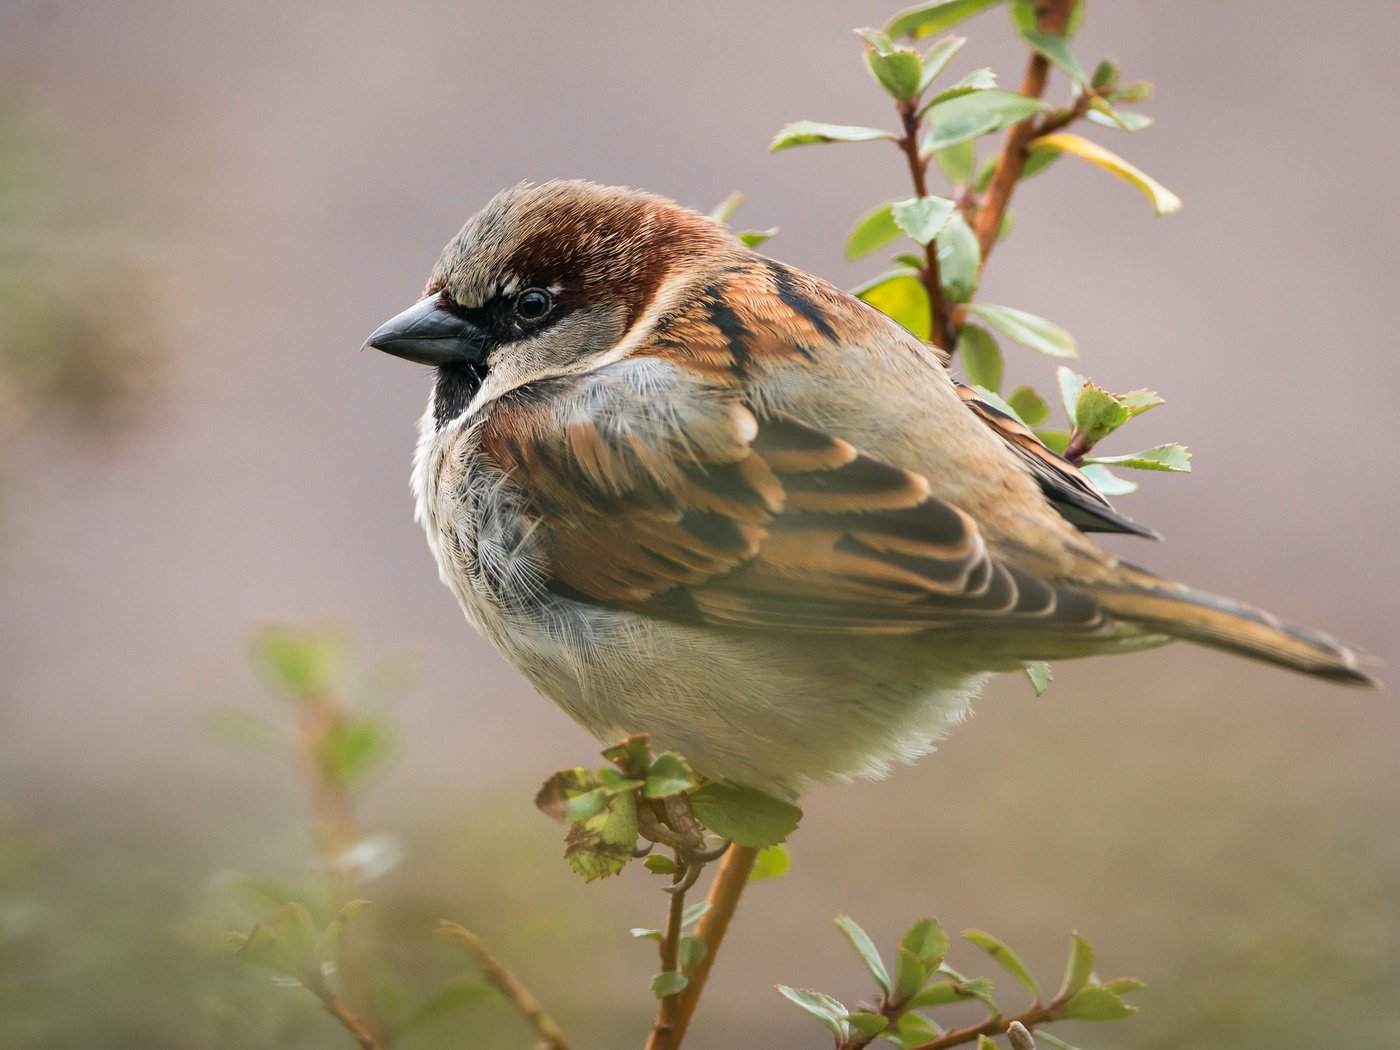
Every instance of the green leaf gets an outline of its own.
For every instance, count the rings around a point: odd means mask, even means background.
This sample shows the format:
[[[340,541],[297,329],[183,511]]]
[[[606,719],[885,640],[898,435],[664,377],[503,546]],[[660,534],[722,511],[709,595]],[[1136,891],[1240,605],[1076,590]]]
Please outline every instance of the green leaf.
[[[1078,1050],[1080,1049],[1060,1039],[1041,1029],[1036,1029],[1034,1032],[1035,1039],[1044,1043],[1053,1050]]]
[[[646,939],[661,940],[663,936],[662,932],[658,929],[638,928],[630,928],[629,935],[636,939]]]
[[[599,775],[602,786],[612,793],[635,790],[644,786],[644,780],[626,777],[617,770],[610,767],[604,767],[599,770]]]
[[[345,930],[360,912],[370,905],[368,900],[354,899],[344,904],[321,934],[319,940],[319,954],[321,958],[334,958],[341,946]]]
[[[931,975],[934,969],[907,948],[902,947],[897,950],[894,979],[894,997],[897,1002],[910,999],[917,994]]]
[[[1091,101],[1086,117],[1092,122],[1108,127],[1113,127],[1132,133],[1145,129],[1153,124],[1153,118],[1145,114],[1132,111],[1116,109],[1103,98],[1096,98]]]
[[[979,1034],[977,1044],[978,1050],[998,1050],[996,1044],[991,1038],[984,1034]]]
[[[1117,84],[1121,74],[1120,68],[1115,61],[1110,58],[1104,58],[1097,65],[1091,78],[1091,86],[1096,89],[1108,88]]]
[[[748,881],[753,882],[779,879],[785,876],[791,868],[791,854],[786,845],[778,844],[764,848],[760,851],[750,872]]]
[[[1017,93],[988,88],[954,95],[936,96],[923,112],[932,123],[932,129],[925,143],[927,149],[934,151],[996,131],[1025,119],[1048,108],[1044,102]]]
[[[636,796],[630,792],[610,796],[601,810],[585,818],[572,821],[565,839],[565,856],[571,868],[588,882],[619,873],[632,858],[638,834],[638,824]]]
[[[1191,453],[1186,446],[1176,443],[1169,443],[1138,452],[1115,456],[1092,456],[1085,459],[1085,463],[1122,466],[1137,469],[1178,472],[1191,472]]]
[[[889,1026],[889,1019],[881,1014],[861,1011],[849,1014],[848,1019],[850,1025],[863,1035],[869,1037],[877,1035]]]
[[[958,334],[957,352],[964,372],[970,384],[995,392],[1000,389],[1004,373],[1004,360],[995,338],[985,328],[966,323]]]
[[[686,975],[672,971],[665,971],[655,975],[650,982],[650,986],[656,998],[661,999],[676,995],[688,985],[689,979]]]
[[[963,985],[957,982],[941,981],[926,986],[909,1000],[909,1009],[941,1006],[977,997],[971,992],[967,991]]]
[[[330,724],[318,742],[317,759],[322,772],[330,779],[341,784],[351,784],[384,762],[393,753],[394,737],[392,728],[382,720],[366,716],[351,716]]]
[[[1155,88],[1150,82],[1140,81],[1128,84],[1120,85],[1110,94],[1110,101],[1117,103],[1124,103],[1133,104],[1148,101],[1152,96]]]
[[[774,226],[764,230],[750,230],[742,231],[736,235],[740,242],[747,248],[756,249],[781,231],[779,227]]]
[[[709,217],[717,222],[727,225],[745,199],[744,194],[735,191],[709,212]]]
[[[900,13],[889,24],[886,31],[893,37],[908,36],[919,38],[940,32],[1004,1],[1002,0],[943,0],[940,2],[918,5]]]
[[[888,995],[891,986],[888,972],[874,944],[864,930],[850,917],[843,915],[836,917],[834,921],[865,964],[882,990]]]
[[[1028,426],[1033,427],[1045,421],[1049,415],[1049,407],[1036,391],[1027,385],[1019,386],[1008,395],[1007,400],[1021,420]]]
[[[1165,402],[1156,392],[1144,389],[1138,389],[1122,395],[1117,395],[1119,403],[1134,417],[1161,405]]]
[[[303,982],[320,976],[319,940],[310,911],[301,902],[291,902],[278,908],[271,922],[255,926],[246,938],[242,938],[236,954],[246,961]]]
[[[1117,978],[1103,983],[1102,986],[1117,995],[1122,996],[1145,987],[1144,983],[1134,978]]]
[[[1028,152],[1017,181],[1024,181],[1035,176],[1048,168],[1061,156],[1057,151],[1048,149],[1032,149]]]
[[[1096,165],[1139,189],[1152,203],[1158,215],[1171,214],[1181,209],[1182,203],[1178,197],[1155,180],[1116,154],[1080,136],[1065,131],[1038,137],[1031,144],[1032,148],[1049,148],[1075,155]]]
[[[650,762],[650,751],[649,738],[644,734],[635,734],[624,739],[602,751],[602,756],[629,776],[643,777]]]
[[[573,822],[586,820],[601,812],[607,805],[612,793],[604,788],[600,787],[591,791],[569,798],[566,802],[564,808],[564,816],[566,820]]]
[[[1136,491],[1139,487],[1136,483],[1119,477],[1102,464],[1089,464],[1081,468],[1081,473],[1088,478],[1098,491],[1106,497],[1126,495]]]
[[[862,27],[854,30],[855,34],[877,52],[881,54],[887,54],[897,49],[889,34],[883,30],[871,27]]]
[[[696,924],[711,908],[710,901],[702,900],[686,907],[682,914],[681,928],[688,928]]]
[[[827,995],[812,990],[795,988],[784,985],[777,985],[777,991],[800,1008],[817,1019],[839,1038],[846,1038],[849,1010],[837,1000]]]
[[[1017,30],[1021,38],[1035,51],[1044,57],[1060,69],[1078,85],[1083,86],[1089,82],[1089,76],[1063,36],[1042,32],[1037,29],[1021,29]]]
[[[797,121],[784,126],[776,135],[769,148],[773,152],[801,145],[835,142],[863,142],[883,140],[891,140],[895,137],[889,132],[869,127],[840,125],[808,121]]]
[[[1003,334],[1024,345],[1052,357],[1070,359],[1077,357],[1077,348],[1073,337],[1064,329],[1041,317],[1018,309],[986,304],[968,304],[965,309],[980,317]]]
[[[993,1013],[998,1014],[1002,1012],[991,996],[992,986],[991,981],[985,978],[968,979],[950,966],[945,962],[938,967],[938,972],[953,978],[962,994],[967,997],[975,998],[983,1002]]]
[[[680,794],[690,790],[697,785],[698,779],[684,758],[673,752],[662,752],[653,762],[647,774],[643,791],[647,798],[659,798]]]
[[[858,220],[848,236],[844,254],[848,260],[854,260],[864,256],[899,238],[901,232],[893,217],[891,203],[884,203],[868,212]]]
[[[696,819],[709,830],[740,845],[761,848],[782,842],[797,826],[802,816],[802,810],[791,803],[748,788],[722,782],[711,782],[690,795],[691,806]]]
[[[1077,932],[1072,934],[1071,947],[1067,961],[1064,979],[1058,997],[1075,994],[1088,985],[1092,975],[1094,962],[1094,953],[1091,944]]]
[[[946,67],[951,58],[967,43],[967,37],[949,36],[939,41],[927,51],[922,60],[923,71],[919,86],[920,93],[927,89]]]
[[[646,856],[642,865],[649,871],[655,874],[667,875],[674,874],[677,869],[675,862],[671,858],[661,854],[652,853]]]
[[[1055,428],[1036,428],[1034,432],[1038,439],[1050,449],[1058,454],[1063,456],[1068,446],[1071,436],[1069,431]]]
[[[1042,696],[1048,689],[1053,679],[1052,670],[1050,664],[1044,661],[1030,661],[1023,670],[1037,697]]]
[[[344,639],[330,632],[303,630],[287,627],[268,627],[259,632],[253,640],[253,660],[272,684],[293,698],[303,699],[328,693],[335,688],[342,673],[347,647]]]
[[[1016,420],[1024,425],[1025,421],[1020,418],[1014,407],[997,393],[988,389],[974,384],[973,388],[980,398],[998,410]]]
[[[949,945],[946,933],[936,918],[930,917],[923,917],[913,923],[906,931],[900,942],[900,947],[907,950],[931,967],[937,967],[947,955]]]
[[[1081,437],[1091,445],[1096,444],[1132,417],[1113,394],[1094,384],[1086,382],[1076,399],[1072,420]]]
[[[949,183],[955,186],[962,186],[971,182],[976,168],[976,144],[972,139],[959,143],[933,152],[933,154]]]
[[[1064,1005],[1061,1016],[1067,1019],[1090,1021],[1105,1021],[1121,1019],[1131,1016],[1137,1012],[1137,1008],[1124,1003],[1119,997],[1106,988],[1091,986],[1082,989],[1070,998]]]
[[[690,971],[703,960],[708,950],[706,943],[698,937],[692,934],[683,934],[680,939],[678,946],[678,959],[681,970]]]
[[[948,301],[958,303],[968,301],[978,286],[981,264],[980,244],[975,234],[960,211],[955,210],[945,226],[937,235],[937,257],[941,287]]]
[[[926,246],[933,241],[950,220],[956,209],[956,204],[950,199],[938,196],[924,196],[893,202],[890,207],[893,219],[899,229],[921,246]]]
[[[962,934],[963,938],[983,949],[1000,965],[1032,993],[1037,999],[1040,995],[1040,990],[1035,980],[1017,954],[1001,940],[986,931],[971,929]]]
[[[920,279],[905,269],[887,272],[857,287],[853,292],[862,300],[894,319],[921,340],[927,341],[931,335],[931,308],[927,291]]]
[[[872,48],[865,51],[865,61],[872,78],[892,97],[900,101],[910,101],[918,96],[923,76],[922,59],[916,52],[905,50],[882,53]]]
[[[943,1034],[943,1030],[930,1020],[922,1015],[912,1012],[906,1012],[895,1024],[895,1030],[899,1039],[899,1045],[903,1047],[916,1047],[939,1037]]]
[[[1073,424],[1075,417],[1075,407],[1080,393],[1087,383],[1087,379],[1064,366],[1057,366],[1056,372],[1057,382],[1067,419]]]

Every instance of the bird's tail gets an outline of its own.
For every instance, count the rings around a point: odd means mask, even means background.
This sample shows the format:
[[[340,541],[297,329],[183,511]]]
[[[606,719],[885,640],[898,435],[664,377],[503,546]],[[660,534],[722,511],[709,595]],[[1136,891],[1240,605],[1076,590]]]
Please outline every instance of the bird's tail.
[[[1355,650],[1324,634],[1289,624],[1269,613],[1245,604],[1169,581],[1124,564],[1113,580],[1093,587],[1093,597],[1116,617],[1174,636],[1344,684],[1377,687],[1378,681],[1359,668],[1360,656]]]

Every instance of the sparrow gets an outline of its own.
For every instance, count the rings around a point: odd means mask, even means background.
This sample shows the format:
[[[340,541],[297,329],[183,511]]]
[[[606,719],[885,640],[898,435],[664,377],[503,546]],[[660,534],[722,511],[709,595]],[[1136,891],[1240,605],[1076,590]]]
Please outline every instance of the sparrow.
[[[857,298],[810,274],[750,251],[718,222],[657,195],[577,181],[553,181],[500,192],[446,246],[419,301],[375,331],[365,345],[435,369],[411,473],[417,514],[444,581],[471,620],[539,691],[603,742],[645,732],[656,749],[681,752],[705,776],[794,797],[809,783],[878,775],[929,750],[962,717],[988,677],[1037,661],[1136,651],[1182,638],[1337,682],[1373,686],[1352,648],[1257,609],[1158,577],[1099,548],[1092,532],[1152,534],[1116,511],[1074,465],[1049,450],[1030,431],[953,380],[939,351]]]

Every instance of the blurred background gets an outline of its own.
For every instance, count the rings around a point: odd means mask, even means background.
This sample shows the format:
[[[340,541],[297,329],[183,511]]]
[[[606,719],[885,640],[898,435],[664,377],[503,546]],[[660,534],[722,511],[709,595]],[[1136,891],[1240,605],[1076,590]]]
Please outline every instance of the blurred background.
[[[0,1046],[22,1048],[348,1047],[312,999],[231,958],[222,937],[261,916],[228,888],[241,872],[298,880],[315,866],[297,771],[276,749],[250,750],[216,727],[292,720],[248,665],[249,636],[267,621],[331,624],[357,641],[369,696],[397,726],[397,750],[358,810],[364,832],[392,836],[400,862],[371,885],[380,971],[420,990],[471,968],[437,942],[437,916],[475,926],[545,1000],[580,1048],[642,1045],[655,952],[624,931],[658,922],[664,905],[642,872],[584,887],[560,860],[560,833],[530,801],[553,768],[595,763],[596,744],[542,701],[464,624],[411,519],[407,467],[428,377],[397,359],[356,352],[367,332],[414,300],[440,247],[493,192],[518,180],[570,175],[649,188],[705,210],[741,189],[741,225],[782,227],[765,251],[849,287],[883,266],[842,261],[843,234],[868,205],[908,193],[899,156],[872,145],[766,153],[773,131],[793,118],[883,124],[892,116],[862,69],[852,27],[886,22],[894,6],[867,2],[531,5],[5,0],[0,28]],[[1124,1049],[1400,1045],[1400,716],[1392,693],[1352,693],[1185,646],[1115,660],[1061,665],[1045,698],[1014,676],[994,682],[972,719],[931,757],[883,782],[812,791],[788,879],[751,889],[687,1046],[816,1047],[828,1037],[771,991],[778,981],[856,999],[870,990],[828,918],[850,912],[886,945],[918,914],[997,931],[1053,983],[1072,927],[1093,939],[1105,974],[1145,979],[1139,1019],[1064,1037]],[[1157,83],[1156,128],[1134,137],[1090,129],[1185,198],[1183,213],[1160,221],[1132,189],[1072,160],[1017,190],[1017,231],[995,256],[980,298],[1046,314],[1077,334],[1086,372],[1111,390],[1152,386],[1169,404],[1134,424],[1128,445],[1184,440],[1197,455],[1192,476],[1152,475],[1119,506],[1169,539],[1115,545],[1158,571],[1244,598],[1347,638],[1397,667],[1400,371],[1396,363],[1400,148],[1387,107],[1400,9],[1389,0],[1330,5],[1233,0],[1092,2],[1075,50]],[[402,1045],[525,1047],[531,1036],[512,1014],[481,994]],[[953,75],[989,64],[1014,86],[1025,61],[1002,12],[975,19]],[[1009,377],[1053,390],[1051,362],[1007,346]],[[953,963],[983,968],[969,946]]]

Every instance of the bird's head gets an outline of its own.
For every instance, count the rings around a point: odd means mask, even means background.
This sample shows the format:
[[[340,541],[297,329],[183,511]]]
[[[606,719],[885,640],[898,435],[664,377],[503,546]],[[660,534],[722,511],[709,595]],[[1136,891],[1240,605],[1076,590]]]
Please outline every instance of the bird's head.
[[[375,330],[365,345],[439,369],[433,409],[439,427],[448,424],[474,403],[492,398],[530,382],[588,371],[627,353],[630,333],[641,333],[669,299],[667,290],[741,258],[746,250],[715,221],[658,196],[579,181],[552,181],[537,186],[523,184],[496,195],[446,246],[420,301]]]

